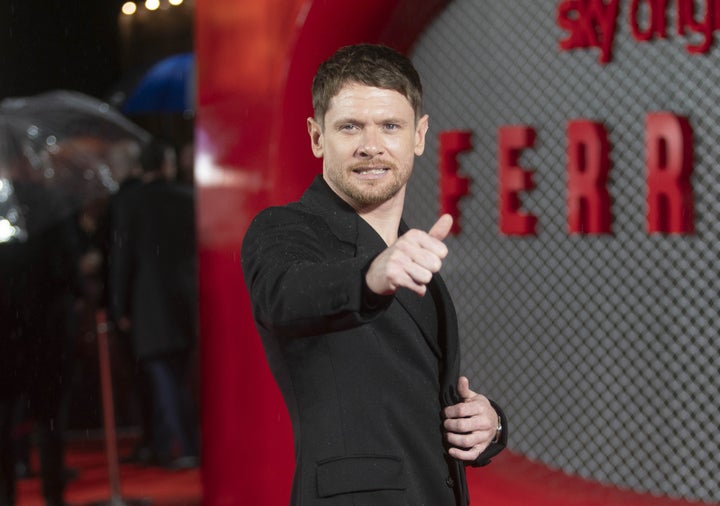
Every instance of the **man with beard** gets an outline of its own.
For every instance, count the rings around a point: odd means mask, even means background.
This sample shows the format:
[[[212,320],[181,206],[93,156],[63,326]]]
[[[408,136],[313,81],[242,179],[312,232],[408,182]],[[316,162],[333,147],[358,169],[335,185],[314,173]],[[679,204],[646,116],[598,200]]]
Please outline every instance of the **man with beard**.
[[[254,317],[272,370],[284,396],[292,420],[295,437],[296,469],[292,495],[292,505],[452,506],[468,504],[464,465],[485,465],[506,446],[507,426],[501,410],[484,396],[470,390],[468,379],[459,375],[459,337],[454,306],[438,273],[448,252],[444,242],[453,222],[449,215],[442,216],[428,232],[408,228],[402,219],[406,188],[416,156],[423,154],[429,116],[422,114],[422,91],[419,76],[408,59],[385,46],[363,44],[342,48],[320,66],[312,83],[314,116],[306,120],[313,154],[323,162],[323,170],[297,203],[263,210],[252,223],[243,242],[242,265],[251,297]]]

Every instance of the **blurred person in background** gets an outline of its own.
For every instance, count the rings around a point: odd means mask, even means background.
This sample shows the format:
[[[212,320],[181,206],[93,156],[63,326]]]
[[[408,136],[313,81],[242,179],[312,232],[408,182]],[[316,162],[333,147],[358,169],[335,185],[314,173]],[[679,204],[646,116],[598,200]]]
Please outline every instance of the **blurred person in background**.
[[[41,466],[42,490],[47,506],[64,506],[64,445],[61,418],[61,404],[72,343],[69,333],[69,320],[72,308],[72,292],[76,279],[76,252],[70,220],[61,218],[61,202],[51,190],[36,181],[14,181],[14,195],[27,224],[28,240],[12,240],[0,243],[0,506],[13,506],[16,501],[15,452],[13,446],[14,415],[21,404],[25,416],[35,424]]]
[[[121,461],[125,463],[151,464],[155,458],[153,439],[153,413],[152,391],[148,386],[149,382],[135,352],[128,324],[117,324],[122,315],[116,314],[120,305],[115,295],[118,285],[112,278],[119,272],[111,267],[114,260],[120,258],[127,259],[123,254],[127,245],[127,229],[124,225],[127,211],[132,204],[127,201],[134,189],[142,184],[141,145],[135,142],[119,146],[112,155],[113,161],[124,169],[118,189],[110,198],[107,217],[108,229],[108,266],[106,270],[106,300],[109,321],[113,323],[111,327],[110,340],[113,372],[122,391],[118,400],[131,419],[139,424],[139,437],[131,453],[122,457]],[[128,294],[124,292],[123,307],[129,306]],[[124,281],[122,286],[126,289]]]
[[[140,183],[129,189],[121,200],[113,203],[109,274],[110,289],[109,306],[111,317],[120,331],[129,336],[134,356],[145,375],[152,394],[152,461],[173,468],[185,468],[198,466],[198,440],[197,415],[190,382],[194,368],[191,363],[197,343],[197,276],[194,213],[194,195],[191,187],[176,182],[177,165],[174,151],[162,142],[154,141],[144,146],[140,159],[143,172]]]

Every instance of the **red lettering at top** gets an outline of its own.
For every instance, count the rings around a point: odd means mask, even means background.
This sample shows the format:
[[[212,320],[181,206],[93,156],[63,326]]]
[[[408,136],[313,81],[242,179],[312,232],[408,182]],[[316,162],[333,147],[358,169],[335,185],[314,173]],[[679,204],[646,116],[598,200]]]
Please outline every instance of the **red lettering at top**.
[[[561,50],[596,47],[601,49],[599,61],[604,64],[611,60],[611,54],[619,8],[619,0],[564,0],[558,5],[556,21],[558,25],[569,33],[568,37],[560,41]]]
[[[558,4],[556,19],[558,26],[567,32],[567,37],[559,42],[561,50],[596,47],[601,49],[599,61],[604,64],[611,60],[612,46],[616,30],[616,25],[619,8],[619,0],[564,0]],[[676,0],[676,34],[696,39],[686,45],[687,52],[696,54],[708,52],[713,42],[714,32],[720,28],[720,0]],[[671,0],[629,0],[628,22],[633,38],[641,42],[668,38],[668,11]]]
[[[668,0],[632,0],[630,5],[629,18],[630,27],[634,38],[639,41],[648,41],[656,37],[663,39],[667,38],[667,21],[666,10]],[[649,11],[648,24],[645,28],[641,27],[639,17],[640,8],[644,3]]]
[[[689,53],[706,53],[709,49],[713,41],[713,33],[716,27],[715,12],[720,6],[716,6],[717,0],[705,0],[705,16],[698,20],[695,15],[694,0],[677,0],[677,31],[679,35],[685,35],[685,29],[687,28],[693,32],[703,35],[703,41],[696,45],[688,44],[686,47]]]

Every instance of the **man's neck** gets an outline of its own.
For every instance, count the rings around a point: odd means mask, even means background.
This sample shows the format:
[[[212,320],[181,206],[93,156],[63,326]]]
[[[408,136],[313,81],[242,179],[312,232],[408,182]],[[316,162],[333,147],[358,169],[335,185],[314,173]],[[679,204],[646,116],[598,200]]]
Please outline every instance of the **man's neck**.
[[[402,215],[404,199],[404,190],[389,201],[371,209],[365,210],[358,210],[358,215],[366,221],[378,233],[388,246],[394,243],[398,237],[398,231]]]

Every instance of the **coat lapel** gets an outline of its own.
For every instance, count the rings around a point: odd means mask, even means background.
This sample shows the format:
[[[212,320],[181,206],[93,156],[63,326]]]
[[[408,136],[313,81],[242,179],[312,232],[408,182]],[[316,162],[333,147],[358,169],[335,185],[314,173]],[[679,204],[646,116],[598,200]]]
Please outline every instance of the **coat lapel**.
[[[398,290],[395,296],[396,299],[411,317],[420,330],[427,344],[438,359],[441,359],[442,353],[436,333],[433,331],[435,327],[429,319],[434,317],[423,309],[427,306],[418,299],[418,295],[408,290]],[[432,297],[430,290],[424,297]],[[437,306],[436,301],[432,306]]]
[[[460,400],[456,389],[457,375],[460,366],[459,343],[459,336],[457,319],[453,304],[448,291],[441,277],[437,275],[429,286],[430,291],[434,293],[438,312],[439,344],[444,353],[441,363],[440,377],[441,381],[440,385],[445,406],[458,403]]]
[[[299,203],[307,208],[314,214],[321,217],[338,240],[349,244],[357,245],[358,237],[358,223],[359,217],[353,208],[334,193],[321,176],[317,176],[313,182],[300,199]]]

